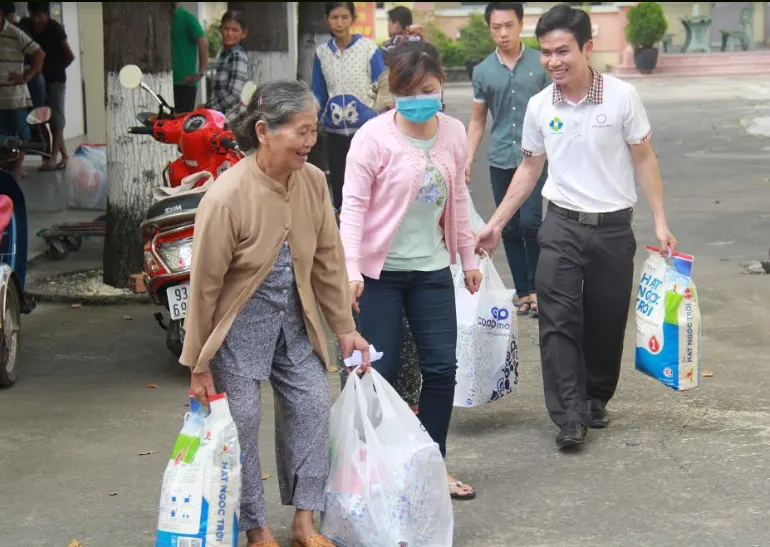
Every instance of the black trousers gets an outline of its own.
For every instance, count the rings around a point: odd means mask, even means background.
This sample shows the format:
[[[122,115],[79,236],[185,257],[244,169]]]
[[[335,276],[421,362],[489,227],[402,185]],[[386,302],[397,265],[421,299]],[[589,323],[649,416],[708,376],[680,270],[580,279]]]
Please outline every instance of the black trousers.
[[[196,86],[184,85],[173,85],[174,97],[174,108],[179,112],[191,112],[195,110],[196,104],[197,92],[198,88]]]
[[[353,136],[326,133],[326,145],[331,188],[334,208],[339,211],[342,205],[342,192],[345,174],[346,159]]]
[[[538,290],[540,345],[546,407],[552,420],[560,426],[570,421],[586,422],[587,401],[592,398],[606,403],[613,397],[618,383],[624,338],[631,298],[636,241],[629,222],[587,225],[565,217],[549,208],[539,232],[540,253],[536,277]]]

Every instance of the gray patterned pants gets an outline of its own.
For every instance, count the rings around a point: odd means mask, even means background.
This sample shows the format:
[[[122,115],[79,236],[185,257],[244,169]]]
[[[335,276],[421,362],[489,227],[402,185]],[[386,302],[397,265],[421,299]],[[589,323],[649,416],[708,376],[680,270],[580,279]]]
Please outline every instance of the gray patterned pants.
[[[327,372],[321,360],[313,352],[306,360],[295,366],[286,355],[285,339],[281,333],[275,352],[270,377],[275,403],[275,436],[277,472],[282,505],[293,505],[298,509],[320,511],[324,510],[324,489],[329,470],[329,414],[331,402]],[[242,455],[242,475],[240,529],[246,531],[266,526],[267,518],[258,440],[261,415],[261,382],[212,369],[217,391],[226,393],[233,418],[237,428]]]

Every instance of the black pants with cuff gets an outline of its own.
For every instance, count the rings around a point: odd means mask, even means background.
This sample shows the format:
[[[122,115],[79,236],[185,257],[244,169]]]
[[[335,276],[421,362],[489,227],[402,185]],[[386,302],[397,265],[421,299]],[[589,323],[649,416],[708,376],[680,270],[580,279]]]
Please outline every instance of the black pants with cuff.
[[[346,158],[349,151],[353,135],[349,136],[331,133],[326,133],[326,144],[329,172],[330,183],[332,191],[332,199],[335,210],[339,211],[342,205],[343,197],[342,193],[344,181],[346,164]]]
[[[539,232],[540,253],[535,281],[538,288],[540,345],[546,407],[552,420],[559,426],[571,421],[586,423],[587,402],[590,398],[606,403],[614,396],[619,377],[623,346],[632,290],[636,242],[631,225],[632,211],[603,214],[600,219],[576,219],[578,214],[550,205]],[[599,222],[595,226],[584,222]]]

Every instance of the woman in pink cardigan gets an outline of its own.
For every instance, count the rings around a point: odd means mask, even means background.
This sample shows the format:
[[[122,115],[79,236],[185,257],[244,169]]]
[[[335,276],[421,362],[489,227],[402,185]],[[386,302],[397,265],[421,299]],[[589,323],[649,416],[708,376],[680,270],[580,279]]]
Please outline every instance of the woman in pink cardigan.
[[[474,252],[474,241],[468,213],[464,169],[466,158],[466,132],[460,121],[440,113],[443,72],[436,48],[426,42],[410,42],[393,52],[388,83],[397,108],[369,121],[355,134],[347,157],[341,217],[341,232],[346,258],[354,311],[358,312],[359,331],[385,356],[372,365],[392,384],[397,378],[401,364],[402,315],[405,311],[418,350],[423,384],[419,404],[419,418],[444,455],[455,390],[457,326],[453,280],[449,267],[460,256],[465,274],[465,285],[472,294],[478,290],[482,278]],[[473,489],[449,475],[449,492],[454,499],[473,499],[476,495]]]

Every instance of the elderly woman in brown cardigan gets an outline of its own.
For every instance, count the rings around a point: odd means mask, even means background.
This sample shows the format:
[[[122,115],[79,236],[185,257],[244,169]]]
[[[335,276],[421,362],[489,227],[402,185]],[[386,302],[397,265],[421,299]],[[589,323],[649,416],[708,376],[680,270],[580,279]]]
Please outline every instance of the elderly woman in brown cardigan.
[[[239,436],[243,458],[240,528],[248,533],[249,547],[279,547],[267,524],[258,445],[261,382],[271,381],[276,403],[276,457],[282,503],[297,508],[290,533],[293,547],[333,547],[332,543],[315,531],[312,512],[324,510],[324,489],[328,471],[328,426],[331,401],[326,364],[330,363],[319,309],[339,341],[345,357],[360,349],[366,369],[369,363],[368,344],[356,331],[351,311],[343,252],[324,173],[306,161],[316,138],[318,104],[304,82],[276,81],[261,85],[244,114],[238,141],[258,150],[222,174],[201,201],[196,217],[189,309],[181,363],[192,368],[192,392],[205,403],[214,390],[226,393]]]

